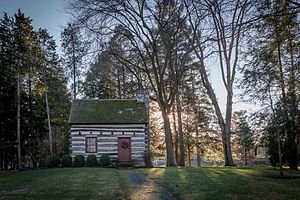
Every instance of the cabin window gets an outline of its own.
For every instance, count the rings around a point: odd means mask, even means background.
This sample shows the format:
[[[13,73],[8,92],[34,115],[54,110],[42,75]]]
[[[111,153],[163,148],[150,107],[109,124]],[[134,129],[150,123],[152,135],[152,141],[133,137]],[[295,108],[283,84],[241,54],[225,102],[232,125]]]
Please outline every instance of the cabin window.
[[[97,151],[97,138],[95,137],[87,137],[85,138],[86,140],[86,153],[96,153]]]

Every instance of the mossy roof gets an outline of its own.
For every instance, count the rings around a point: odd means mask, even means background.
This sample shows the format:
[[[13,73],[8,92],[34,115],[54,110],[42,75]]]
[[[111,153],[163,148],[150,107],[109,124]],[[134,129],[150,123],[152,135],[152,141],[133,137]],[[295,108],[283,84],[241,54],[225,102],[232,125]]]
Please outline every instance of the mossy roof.
[[[144,103],[139,103],[135,100],[74,100],[72,104],[70,113],[69,122],[71,124],[121,124],[148,123],[148,117],[146,108]]]

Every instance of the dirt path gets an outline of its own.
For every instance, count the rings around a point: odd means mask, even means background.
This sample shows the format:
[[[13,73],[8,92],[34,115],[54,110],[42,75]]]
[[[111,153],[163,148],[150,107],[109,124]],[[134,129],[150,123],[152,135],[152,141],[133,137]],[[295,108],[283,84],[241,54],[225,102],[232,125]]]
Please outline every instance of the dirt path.
[[[128,177],[133,186],[131,196],[130,194],[130,199],[135,200],[177,200],[170,193],[160,186],[152,181],[148,179],[144,176],[133,170],[123,170],[124,174]]]

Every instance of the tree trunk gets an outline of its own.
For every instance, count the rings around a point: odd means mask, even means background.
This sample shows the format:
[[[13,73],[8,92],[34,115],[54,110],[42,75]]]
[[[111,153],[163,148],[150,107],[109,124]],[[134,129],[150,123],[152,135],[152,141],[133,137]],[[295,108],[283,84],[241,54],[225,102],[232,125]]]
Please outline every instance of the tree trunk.
[[[120,69],[118,67],[117,70],[117,84],[118,92],[117,90],[118,98],[119,99],[123,98],[122,97],[121,92],[121,84],[120,75],[120,71],[119,73]]]
[[[176,120],[175,111],[176,113],[175,108],[175,106],[172,107],[174,108],[173,111],[172,115],[173,117],[173,126],[175,135],[175,139],[174,144],[175,152],[174,150],[175,154],[176,164],[179,165],[180,159],[179,159],[178,144],[179,143],[178,140],[178,133],[176,125]]]
[[[278,153],[279,159],[280,173],[280,177],[283,177],[283,173],[282,160],[282,156],[281,143],[279,131],[278,127],[276,132],[277,134],[277,141]]]
[[[0,155],[1,153],[0,158],[0,169],[1,171],[4,170],[4,166],[3,168],[4,164],[4,152],[5,150],[4,149],[0,151]]]
[[[18,72],[17,77],[17,144],[18,142],[17,147],[18,151],[17,155],[18,161],[18,169],[22,169],[21,156],[21,144],[20,127],[20,75]]]
[[[254,155],[255,161],[255,165],[257,165],[257,147],[255,147],[254,150]]]
[[[246,166],[247,164],[247,151],[245,147],[244,149],[244,162]]]
[[[4,158],[4,170],[8,170],[8,149],[5,151]],[[13,155],[15,153],[13,152],[9,152]],[[10,148],[9,150],[12,151]]]
[[[46,64],[44,67],[44,75],[43,79],[45,87],[45,100],[46,108],[47,118],[48,128],[49,144],[50,155],[53,156],[53,136],[51,124],[50,110],[48,96],[48,88],[46,78]],[[75,82],[75,79],[74,80]]]
[[[188,155],[188,163],[189,167],[193,166],[191,164],[191,151],[190,138],[188,137],[187,147],[188,149],[188,153],[187,151]]]
[[[198,125],[198,121],[196,115],[195,116],[195,120],[194,118],[195,123],[196,137],[196,151],[197,163],[197,167],[201,167],[201,150],[200,141],[199,134]]]
[[[199,128],[198,130],[199,122],[198,124],[199,116],[198,111],[195,104],[196,104],[194,96],[195,96],[195,79],[193,75],[193,71],[191,69],[192,85],[192,92],[193,96],[192,97],[192,106],[194,114],[194,120],[196,136],[196,151],[197,167],[201,167],[201,150],[199,134]]]
[[[182,110],[179,97],[179,92],[177,89],[176,98],[177,115],[178,121],[178,130],[179,136],[180,152],[180,159],[179,166],[185,166],[185,160],[184,156],[185,152],[184,147],[184,143],[182,127],[182,117],[181,110]]]
[[[298,163],[299,161],[298,156],[299,150],[298,152],[297,135],[297,126],[296,121],[298,109],[297,110],[296,90],[297,92],[296,86],[296,82],[295,71],[297,68],[297,66],[295,66],[295,54],[292,37],[291,28],[290,26],[288,29],[288,35],[289,35],[288,39],[290,56],[291,69],[290,70],[290,77],[288,82],[288,86],[290,94],[289,96],[290,100],[290,104],[292,105],[290,109],[291,122],[291,126],[293,130],[288,133],[288,141],[289,139],[292,146],[293,147],[289,149],[290,151],[291,156],[289,160],[289,168],[294,170],[298,170]]]
[[[269,165],[269,161],[268,156],[269,158],[268,153],[268,148],[267,150],[266,145],[264,145],[265,149],[266,149],[265,152],[265,164],[268,165]]]
[[[209,96],[216,113],[218,119],[218,123],[220,127],[221,131],[223,148],[225,166],[235,166],[233,162],[232,156],[231,154],[230,133],[231,118],[232,106],[232,95],[228,95],[227,97],[226,118],[226,123],[225,123],[221,110],[219,106],[218,101],[211,84],[210,84],[207,73],[204,67],[200,68],[200,73],[202,76],[202,80],[203,84],[207,91],[208,96]],[[228,134],[229,132],[229,136],[228,138]],[[203,65],[204,66],[204,63],[202,63]]]
[[[72,48],[72,52],[73,68],[73,87],[74,99],[76,99],[76,63],[75,52],[75,48],[74,33],[75,35],[74,31],[74,29],[72,33],[71,32]]]
[[[173,145],[171,132],[170,125],[170,120],[168,114],[164,108],[161,108],[163,120],[164,122],[165,140],[166,145],[167,159],[167,166],[176,166],[176,165],[174,157]]]
[[[49,92],[45,91],[45,101],[46,105],[47,117],[48,127],[49,139],[50,155],[53,156],[53,148],[52,133],[51,120],[50,115],[50,111],[48,99],[48,93]]]
[[[226,139],[225,140],[225,145],[227,156],[227,160],[225,160],[225,165],[228,166],[234,166],[233,157],[232,159],[231,144],[231,127],[232,109],[232,92],[230,89],[228,92],[227,98],[226,113],[225,130],[223,134],[224,134]]]
[[[122,97],[123,99],[126,95],[126,91],[128,89],[124,87],[126,82],[126,78],[125,71],[124,67],[120,68],[122,69],[122,85],[121,83],[122,87]]]

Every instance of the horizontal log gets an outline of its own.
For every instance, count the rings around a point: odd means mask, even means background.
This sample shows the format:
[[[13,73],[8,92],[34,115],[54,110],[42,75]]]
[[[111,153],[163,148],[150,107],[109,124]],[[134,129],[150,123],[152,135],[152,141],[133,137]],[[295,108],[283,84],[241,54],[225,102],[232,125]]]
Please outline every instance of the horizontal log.
[[[102,154],[110,154],[108,155],[112,158],[117,158],[118,156],[118,154],[114,152],[109,153],[105,152],[98,152],[97,154],[93,153],[88,153],[77,151],[78,152],[74,152],[70,155],[73,157],[75,157],[77,155],[84,155],[86,157],[89,155],[96,155],[96,157],[101,157]],[[132,153],[131,155],[132,159],[143,158],[143,154],[141,153]]]
[[[114,131],[110,132],[93,132],[77,131],[72,131],[71,133],[71,137],[76,136],[86,136],[90,135],[107,136],[113,135],[117,136],[128,135],[132,136],[139,135],[139,136],[142,135],[146,135],[148,134],[144,131],[138,131],[140,132],[134,131],[136,132],[129,131],[117,132],[119,131],[115,132]]]
[[[113,148],[113,147],[117,148],[118,147],[118,143],[116,142],[98,142],[97,145],[98,149],[101,148],[109,147]],[[133,148],[142,147],[144,148],[148,146],[148,145],[144,143],[146,142],[134,142],[136,143],[131,143],[131,147]],[[82,142],[78,141],[74,141],[71,143],[71,147],[78,147],[80,146],[85,148],[86,143],[84,141]]]
[[[81,151],[85,152],[85,146],[77,146],[79,147],[75,146],[77,147],[72,147],[72,151],[74,152],[77,151]]]
[[[108,136],[98,135],[94,135],[90,137],[97,137],[99,141],[116,141],[118,140],[118,136],[112,135]],[[70,140],[71,141],[85,141],[85,138],[90,136],[78,135],[73,135]],[[132,135],[134,136],[130,136],[132,142],[133,141],[143,141],[148,137],[146,137],[142,135]]]
[[[85,137],[83,136],[80,136],[76,137],[72,137],[70,141],[72,142],[75,141],[85,141]]]
[[[81,144],[85,145],[85,140],[81,140],[83,141],[72,141],[71,144],[73,145],[77,144]]]
[[[142,128],[138,128],[140,129],[134,128],[136,129],[129,128],[131,129],[127,128],[129,129],[126,128],[120,129],[111,128],[113,129],[90,129],[84,128],[86,129],[80,128],[74,128],[69,130],[72,132],[78,131],[87,132],[124,132],[122,131],[131,132],[144,132],[148,129]]]
[[[73,124],[72,126],[71,124],[71,128],[77,127],[80,128],[88,128],[86,127],[93,128],[109,128],[113,127],[115,128],[134,127],[132,128],[142,127],[144,128],[148,126],[145,124],[103,124],[99,125],[95,124],[80,124],[82,125],[77,124]]]

